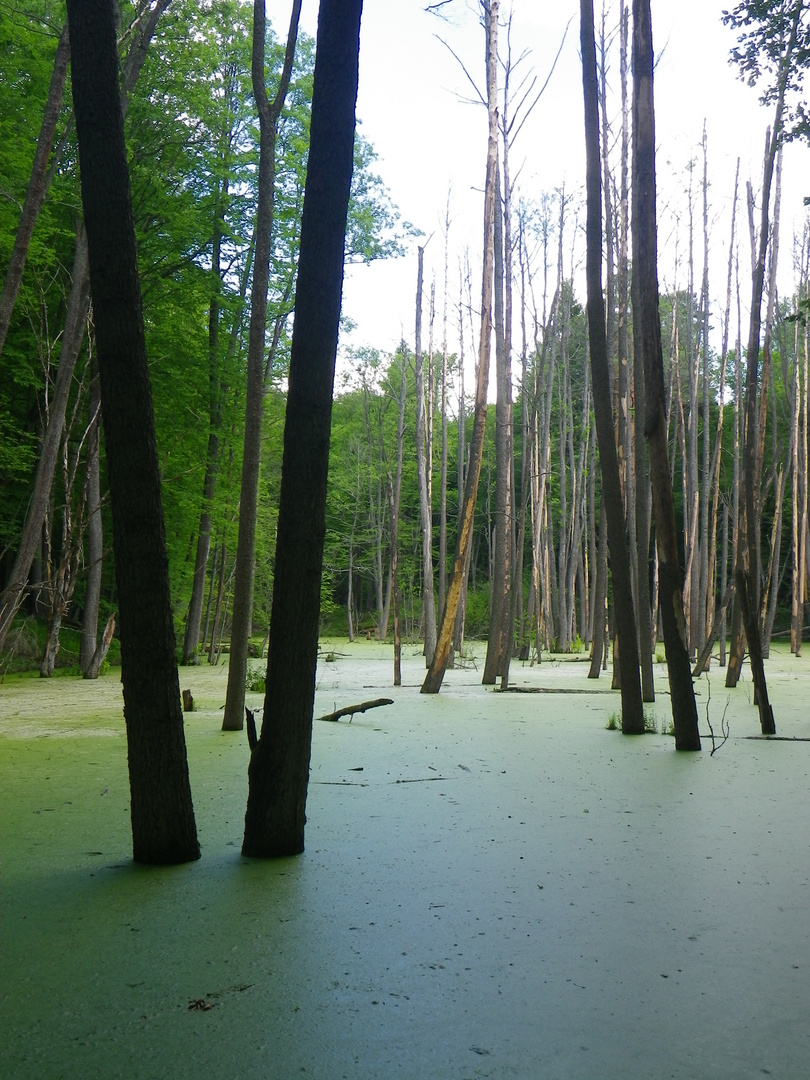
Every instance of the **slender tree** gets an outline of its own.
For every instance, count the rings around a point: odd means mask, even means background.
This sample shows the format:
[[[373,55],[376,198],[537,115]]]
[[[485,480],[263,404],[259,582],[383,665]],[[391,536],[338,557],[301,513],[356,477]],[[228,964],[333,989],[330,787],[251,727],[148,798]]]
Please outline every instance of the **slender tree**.
[[[581,44],[586,137],[587,235],[586,263],[590,352],[594,386],[594,404],[600,453],[603,497],[607,516],[608,536],[614,585],[614,603],[620,648],[619,652],[622,702],[622,731],[627,734],[641,734],[645,730],[625,522],[622,506],[620,478],[611,414],[605,313],[601,274],[602,256],[601,177],[596,57],[594,30],[593,0],[581,0]]]
[[[667,442],[667,420],[658,297],[655,150],[652,25],[649,0],[633,0],[633,142],[632,223],[633,271],[635,279],[634,339],[644,358],[646,401],[645,435],[648,440],[653,509],[659,560],[659,601],[662,614],[676,746],[678,750],[700,750],[697,712],[687,649],[682,590]]]
[[[456,616],[465,578],[465,569],[471,548],[473,520],[483,455],[487,405],[487,391],[491,348],[494,253],[494,227],[498,128],[497,105],[497,47],[499,0],[482,0],[486,41],[488,136],[484,213],[484,260],[482,282],[481,324],[473,428],[455,556],[433,659],[422,686],[421,693],[438,693],[451,653]]]
[[[255,544],[257,517],[265,356],[265,338],[271,237],[274,211],[275,153],[278,124],[289,87],[297,37],[301,0],[293,0],[284,63],[275,96],[270,101],[266,87],[265,64],[266,19],[265,0],[255,0],[253,19],[252,84],[260,122],[260,138],[254,260],[248,349],[244,444],[227,692],[222,730],[241,730],[244,718],[244,700],[249,638],[252,620]]]
[[[265,857],[297,854],[303,850],[317,656],[332,396],[343,278],[345,233],[352,173],[362,0],[322,0],[319,12],[309,154],[301,229],[301,240],[284,441],[270,637],[263,719],[259,740],[253,732],[249,772],[249,789],[242,854]]]

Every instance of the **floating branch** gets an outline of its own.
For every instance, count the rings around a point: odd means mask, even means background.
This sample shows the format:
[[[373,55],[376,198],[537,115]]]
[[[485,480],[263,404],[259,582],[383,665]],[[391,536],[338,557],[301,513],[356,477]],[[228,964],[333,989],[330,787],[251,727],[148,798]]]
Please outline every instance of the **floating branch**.
[[[386,698],[378,698],[355,705],[348,706],[335,711],[329,714],[316,718],[320,721],[336,722],[342,717],[348,715],[350,718],[349,723],[355,713],[363,713],[371,709],[392,704],[394,699]]]

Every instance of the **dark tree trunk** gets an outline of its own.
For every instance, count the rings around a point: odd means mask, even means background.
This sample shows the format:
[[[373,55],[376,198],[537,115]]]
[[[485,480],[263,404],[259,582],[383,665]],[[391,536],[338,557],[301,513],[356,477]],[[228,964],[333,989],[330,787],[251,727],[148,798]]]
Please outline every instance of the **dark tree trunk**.
[[[622,731],[628,734],[639,734],[645,731],[639,669],[638,652],[622,494],[610,403],[609,364],[607,350],[605,310],[601,276],[602,244],[599,131],[596,61],[592,0],[581,0],[581,41],[585,114],[587,170],[586,178],[587,196],[586,254],[587,304],[594,405],[602,476],[602,495],[606,514],[618,638],[620,642],[619,660],[621,673]]]
[[[362,0],[322,0],[318,23],[309,155],[302,217],[299,264],[286,417],[265,701],[261,734],[249,761],[249,789],[242,854],[264,857],[298,854],[303,850],[317,655],[332,397],[343,277],[345,232],[352,172]]]
[[[162,864],[183,862],[200,857],[191,798],[176,657],[153,412],[146,354],[120,94],[113,0],[68,0],[73,59],[72,80],[80,158],[82,198],[87,234],[113,523],[113,537],[121,627],[122,677],[127,735],[134,859],[140,862]]]
[[[646,399],[646,436],[648,440],[653,509],[659,560],[659,599],[662,615],[676,745],[678,750],[700,750],[697,712],[686,640],[681,571],[679,562],[672,487],[668,457],[665,389],[658,303],[655,150],[652,29],[649,0],[633,0],[633,272],[636,277],[634,323],[636,347],[643,353]]]

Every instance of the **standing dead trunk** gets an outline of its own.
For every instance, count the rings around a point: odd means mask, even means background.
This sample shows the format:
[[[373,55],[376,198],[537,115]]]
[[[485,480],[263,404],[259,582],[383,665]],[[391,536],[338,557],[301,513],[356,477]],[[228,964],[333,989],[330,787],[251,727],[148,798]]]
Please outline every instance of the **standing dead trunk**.
[[[436,645],[436,617],[432,549],[432,511],[430,493],[428,451],[428,414],[426,410],[422,347],[421,342],[423,270],[424,248],[419,245],[416,302],[415,340],[416,445],[422,550],[422,594],[424,633],[424,651],[426,667],[430,667]]]
[[[494,230],[498,132],[497,119],[497,47],[499,0],[483,0],[486,46],[487,101],[488,113],[488,140],[484,206],[484,251],[482,285],[481,321],[473,428],[460,524],[452,573],[433,660],[421,688],[421,693],[437,693],[441,686],[451,651],[457,611],[465,576],[465,571],[472,538],[472,528],[483,454],[487,406],[487,392],[491,349],[494,254]]]
[[[345,235],[353,165],[360,25],[362,0],[321,0],[318,23],[308,163],[302,216],[299,263],[284,440],[270,637],[262,730],[249,758],[249,788],[242,853],[247,856],[273,857],[297,854],[303,850],[318,642],[332,398],[343,279]]]
[[[633,270],[636,277],[634,322],[636,347],[641,349],[644,360],[646,399],[646,436],[648,441],[654,517],[659,561],[659,600],[662,614],[676,747],[680,750],[700,750],[697,712],[687,646],[673,497],[668,457],[664,375],[658,302],[655,148],[652,27],[649,0],[633,0]]]
[[[638,658],[638,651],[619,470],[612,420],[604,299],[602,291],[602,213],[598,99],[593,7],[593,0],[581,0],[581,44],[586,142],[586,189],[587,193],[586,262],[588,326],[595,415],[600,454],[603,499],[605,504],[614,588],[614,602],[620,651],[622,713],[622,731],[627,734],[640,734],[645,731]]]

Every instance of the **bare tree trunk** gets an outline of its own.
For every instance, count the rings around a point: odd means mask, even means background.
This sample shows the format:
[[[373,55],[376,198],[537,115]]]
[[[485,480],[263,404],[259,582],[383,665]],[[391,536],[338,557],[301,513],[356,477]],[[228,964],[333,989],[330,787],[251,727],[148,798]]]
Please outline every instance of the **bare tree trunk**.
[[[424,650],[426,667],[430,667],[436,646],[436,619],[432,548],[432,509],[430,499],[427,442],[427,423],[421,339],[422,311],[423,264],[424,248],[419,245],[416,302],[415,343],[416,437],[417,466],[422,546],[422,598],[425,641]]]
[[[600,452],[603,497],[606,507],[618,637],[620,641],[622,716],[622,731],[627,734],[644,733],[644,719],[639,672],[637,638],[633,606],[618,457],[615,444],[611,409],[605,314],[601,272],[602,248],[601,177],[596,59],[594,29],[593,0],[581,0],[581,44],[586,140],[586,181],[587,199],[586,258],[588,329],[594,396],[594,408]]]
[[[482,0],[485,21],[488,124],[488,138],[484,216],[484,248],[480,338],[474,421],[461,519],[452,574],[433,660],[421,688],[422,693],[437,693],[441,686],[450,654],[457,611],[465,574],[465,568],[472,537],[472,527],[482,460],[487,408],[487,390],[491,347],[494,256],[494,230],[498,135],[497,116],[497,47],[499,0]]]
[[[633,0],[633,271],[636,276],[637,310],[634,314],[635,340],[644,357],[646,400],[646,436],[648,441],[654,515],[659,561],[659,599],[662,612],[676,746],[680,750],[700,750],[697,713],[687,648],[673,498],[668,457],[664,378],[658,303],[655,150],[652,27],[649,0]]]
[[[264,0],[254,0],[252,66],[252,85],[260,122],[260,143],[254,261],[247,366],[247,383],[244,442],[238,535],[236,553],[230,653],[223,730],[242,730],[244,722],[244,699],[249,637],[252,620],[255,540],[257,516],[264,376],[266,317],[271,237],[274,213],[275,152],[278,124],[287,94],[296,46],[301,0],[293,0],[284,62],[276,94],[271,103],[267,95],[265,69],[266,14]]]
[[[496,470],[495,501],[495,547],[489,594],[490,612],[487,650],[482,679],[483,685],[494,685],[497,675],[503,671],[505,614],[509,609],[509,596],[511,577],[511,542],[510,533],[511,511],[511,405],[510,370],[504,319],[504,257],[503,208],[499,164],[496,158],[494,237],[494,320],[496,355],[496,415],[495,438]]]
[[[393,685],[397,686],[401,685],[401,629],[398,567],[399,561],[399,524],[403,459],[404,421],[407,385],[405,356],[401,353],[400,362],[400,382],[398,398],[398,407],[395,480],[392,484],[390,471],[387,475],[390,511],[390,567],[391,592],[393,600],[394,626],[394,652]]]
[[[810,351],[810,332],[805,318],[799,342],[798,327],[794,361],[794,405],[792,423],[795,433],[793,448],[792,479],[792,560],[791,605],[791,651],[798,658],[801,654],[802,647],[805,586],[808,574],[808,553],[806,543],[808,520],[808,493],[807,476],[808,454],[808,357]],[[806,226],[805,231],[801,286],[797,298],[807,303],[808,297],[810,231]]]

